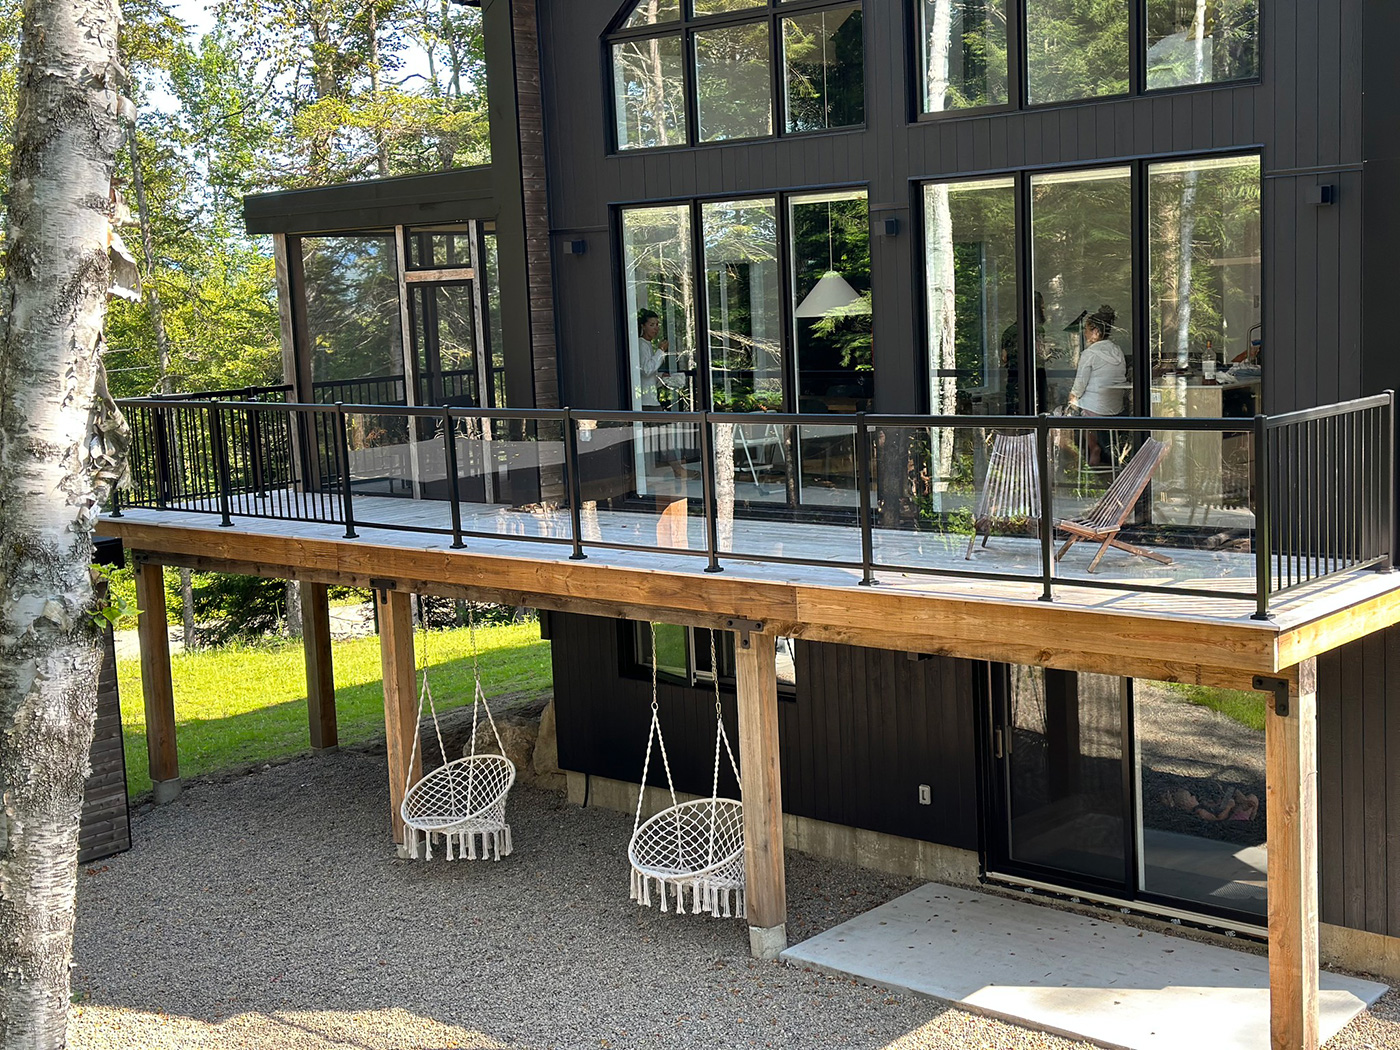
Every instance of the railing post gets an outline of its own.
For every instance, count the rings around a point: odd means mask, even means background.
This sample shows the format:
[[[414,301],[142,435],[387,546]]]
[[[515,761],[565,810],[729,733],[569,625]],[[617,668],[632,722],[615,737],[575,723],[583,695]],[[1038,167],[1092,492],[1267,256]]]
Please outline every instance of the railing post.
[[[701,415],[699,440],[701,456],[702,504],[705,522],[708,563],[704,571],[710,573],[717,573],[723,571],[718,559],[718,547],[716,497],[716,461],[710,415],[707,411]]]
[[[215,460],[216,481],[218,488],[221,518],[220,527],[232,527],[231,508],[231,475],[229,461],[228,439],[222,413],[217,402],[211,402],[208,407],[210,418],[210,430]]]
[[[1050,417],[1042,412],[1036,418],[1036,437],[1041,505],[1039,528],[1040,534],[1043,590],[1038,600],[1053,601],[1054,560],[1053,555],[1054,540],[1053,523],[1053,498],[1051,482],[1050,441]]]
[[[1269,602],[1272,582],[1271,575],[1271,507],[1272,501],[1270,472],[1268,468],[1269,451],[1268,444],[1268,417],[1258,413],[1254,419],[1253,437],[1254,453],[1256,584],[1257,609],[1252,618],[1263,621],[1269,619]]]
[[[340,461],[339,466],[340,481],[345,529],[345,538],[357,538],[354,526],[353,501],[351,487],[351,474],[347,422],[343,402],[337,401],[335,405],[337,424],[337,457]]]
[[[1396,393],[1392,388],[1384,391],[1388,401],[1385,410],[1385,447],[1382,453],[1384,497],[1385,553],[1380,571],[1391,571],[1394,562],[1395,526],[1395,491]]]
[[[859,501],[859,524],[862,556],[862,586],[873,586],[876,582],[873,575],[873,531],[871,513],[870,484],[871,478],[871,448],[865,412],[859,410],[856,414],[856,477]]]
[[[581,481],[579,477],[575,427],[571,410],[566,407],[559,411],[563,429],[566,481],[569,497],[573,545],[571,560],[579,560],[587,558],[582,546],[580,505],[581,497]]]
[[[451,517],[453,537],[452,549],[461,549],[465,547],[462,535],[462,526],[460,502],[458,461],[456,443],[456,434],[450,407],[443,406],[443,427],[449,487]]]
[[[158,508],[165,509],[173,492],[173,487],[170,475],[170,456],[166,414],[162,408],[153,407],[151,411],[153,415],[156,476],[156,500]]]

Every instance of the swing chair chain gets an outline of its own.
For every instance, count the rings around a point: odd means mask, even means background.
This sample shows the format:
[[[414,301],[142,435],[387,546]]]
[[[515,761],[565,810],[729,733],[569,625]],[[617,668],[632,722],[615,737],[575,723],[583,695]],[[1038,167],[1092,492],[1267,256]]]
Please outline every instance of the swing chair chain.
[[[669,761],[660,727],[658,695],[659,691],[656,650],[656,624],[650,623],[652,687],[651,710],[652,716],[648,731],[648,735],[633,830],[634,836],[641,823],[653,744],[657,744],[661,754],[666,775],[668,788],[673,808],[677,803]]]

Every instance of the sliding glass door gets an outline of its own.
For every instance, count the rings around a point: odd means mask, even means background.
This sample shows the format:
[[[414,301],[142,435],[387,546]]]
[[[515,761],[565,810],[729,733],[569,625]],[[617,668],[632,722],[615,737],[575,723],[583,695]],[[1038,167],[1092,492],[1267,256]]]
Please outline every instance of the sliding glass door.
[[[987,866],[991,873],[1126,900],[1212,915],[1249,923],[1262,923],[1266,914],[1267,855],[1264,778],[1264,694],[1014,665],[990,665],[988,680]]]

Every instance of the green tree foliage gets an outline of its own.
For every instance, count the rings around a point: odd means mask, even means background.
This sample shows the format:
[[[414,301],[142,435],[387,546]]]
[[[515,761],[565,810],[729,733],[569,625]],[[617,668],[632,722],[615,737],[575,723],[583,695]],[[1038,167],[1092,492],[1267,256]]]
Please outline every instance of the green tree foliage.
[[[364,178],[400,175],[489,161],[479,13],[427,0],[221,0],[214,10],[243,69],[256,71],[266,111],[277,115],[274,131],[262,147],[270,183],[278,187],[317,185]]]

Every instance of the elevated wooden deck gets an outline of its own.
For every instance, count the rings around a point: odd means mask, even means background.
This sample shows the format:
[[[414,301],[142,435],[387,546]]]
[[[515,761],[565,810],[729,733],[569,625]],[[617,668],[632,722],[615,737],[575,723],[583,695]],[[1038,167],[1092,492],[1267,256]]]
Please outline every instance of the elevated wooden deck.
[[[1040,600],[1040,585],[1006,579],[954,579],[890,571],[876,572],[877,586],[860,586],[860,570],[835,566],[725,560],[722,573],[705,573],[705,559],[684,554],[590,548],[586,560],[570,560],[570,545],[521,541],[524,535],[566,537],[567,518],[468,504],[463,507],[463,528],[495,535],[468,538],[466,549],[453,550],[450,536],[406,530],[445,527],[448,507],[433,501],[356,497],[359,538],[347,539],[340,525],[240,517],[227,529],[208,513],[131,509],[102,521],[101,529],[156,562],[214,570],[471,597],[547,609],[712,626],[739,619],[761,623],[766,632],[856,645],[1246,688],[1257,674],[1274,675],[1300,661],[1400,621],[1400,574],[1361,571],[1325,578],[1280,600],[1272,621],[1253,620],[1247,599],[1104,590],[1075,584],[1085,566],[1066,560],[1052,603]],[[1169,567],[1114,553],[1096,578],[1134,585],[1177,586],[1249,593],[1254,562],[1248,554],[1175,550]],[[971,563],[964,561],[965,538],[877,531],[877,543],[884,560],[930,568],[974,568],[1011,574],[1037,571],[1036,542],[999,537]],[[854,531],[823,525],[738,523],[730,549],[756,554],[786,553],[833,561],[847,559]],[[656,516],[606,511],[587,527],[593,538],[614,542],[655,543]],[[699,546],[700,520],[691,520],[689,547]]]

